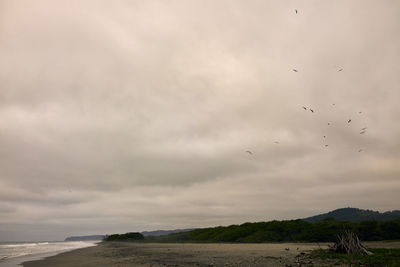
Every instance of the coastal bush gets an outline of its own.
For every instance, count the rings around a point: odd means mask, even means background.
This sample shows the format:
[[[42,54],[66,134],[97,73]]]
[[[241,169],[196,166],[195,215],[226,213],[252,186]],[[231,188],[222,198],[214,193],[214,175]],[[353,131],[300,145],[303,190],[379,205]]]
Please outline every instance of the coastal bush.
[[[108,241],[132,241],[143,240],[144,238],[145,237],[141,234],[137,232],[128,232],[130,233],[120,234],[113,234],[108,236],[103,240]]]
[[[377,248],[373,249],[368,249],[373,253],[372,255],[350,254],[343,254],[335,253],[331,251],[327,250],[318,250],[312,251],[311,256],[313,258],[319,258],[330,263],[329,267],[330,266],[340,265],[357,266],[384,266],[393,267],[400,266],[400,249],[392,249]]]

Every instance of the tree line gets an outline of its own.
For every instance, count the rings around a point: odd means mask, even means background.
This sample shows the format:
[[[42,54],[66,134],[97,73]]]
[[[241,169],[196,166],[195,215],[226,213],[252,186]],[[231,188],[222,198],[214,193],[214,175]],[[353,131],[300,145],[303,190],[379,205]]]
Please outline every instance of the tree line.
[[[362,241],[396,240],[400,240],[400,219],[382,222],[378,221],[365,221],[359,222],[339,221],[329,218],[319,222],[312,223],[301,220],[275,221],[266,222],[246,223],[240,225],[222,226],[210,228],[197,229],[191,231],[155,237],[145,237],[143,241],[156,242],[222,242],[245,243],[280,242],[334,242],[339,232],[346,230],[354,231]]]

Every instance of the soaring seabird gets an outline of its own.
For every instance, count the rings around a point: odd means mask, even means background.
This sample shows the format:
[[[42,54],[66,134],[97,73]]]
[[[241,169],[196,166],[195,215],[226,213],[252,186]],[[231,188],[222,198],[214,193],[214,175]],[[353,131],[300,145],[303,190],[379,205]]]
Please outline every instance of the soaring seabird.
[[[251,155],[253,154],[251,151],[247,150],[248,151],[245,151]]]
[[[297,69],[293,69],[294,72],[298,72],[298,70]]]
[[[351,119],[349,119],[347,123],[350,123],[351,121]]]

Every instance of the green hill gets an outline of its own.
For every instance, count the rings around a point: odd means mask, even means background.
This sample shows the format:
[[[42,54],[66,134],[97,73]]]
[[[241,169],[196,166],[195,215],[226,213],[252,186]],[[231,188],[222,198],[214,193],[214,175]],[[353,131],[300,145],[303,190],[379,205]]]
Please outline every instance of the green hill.
[[[358,222],[371,220],[378,221],[387,221],[395,219],[400,218],[400,210],[389,211],[381,213],[377,211],[359,209],[357,208],[341,208],[322,214],[302,219],[303,220],[309,222],[317,222],[328,218],[332,218],[336,220],[349,221],[354,222]]]

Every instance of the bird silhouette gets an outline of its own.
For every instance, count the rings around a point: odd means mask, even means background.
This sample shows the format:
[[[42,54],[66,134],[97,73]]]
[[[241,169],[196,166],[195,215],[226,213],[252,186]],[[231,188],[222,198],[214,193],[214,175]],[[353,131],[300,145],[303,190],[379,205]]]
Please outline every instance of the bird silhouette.
[[[310,108],[310,110],[313,114],[314,112],[314,110]]]
[[[359,148],[358,152],[362,152],[364,150],[360,149]]]
[[[293,69],[294,72],[298,72],[298,70],[297,69]]]
[[[251,151],[247,150],[248,151],[245,151],[251,155],[253,154]]]
[[[349,119],[347,123],[350,123],[351,121],[351,119]]]
[[[323,137],[324,138],[326,138],[325,134]]]
[[[326,147],[328,147],[327,143],[325,146]]]
[[[357,112],[360,114],[362,114],[362,111]]]
[[[307,110],[307,108],[303,106],[302,108],[305,110]]]
[[[330,125],[330,123],[327,123],[327,125]]]
[[[337,71],[340,72],[344,69],[342,68]]]
[[[295,11],[296,15],[298,12],[298,10],[296,8]]]
[[[365,127],[360,130],[363,131],[367,129],[367,127]]]
[[[363,134],[367,131],[363,130],[365,131],[361,131],[360,134]]]
[[[277,141],[273,142],[276,144],[279,144],[279,142]]]

